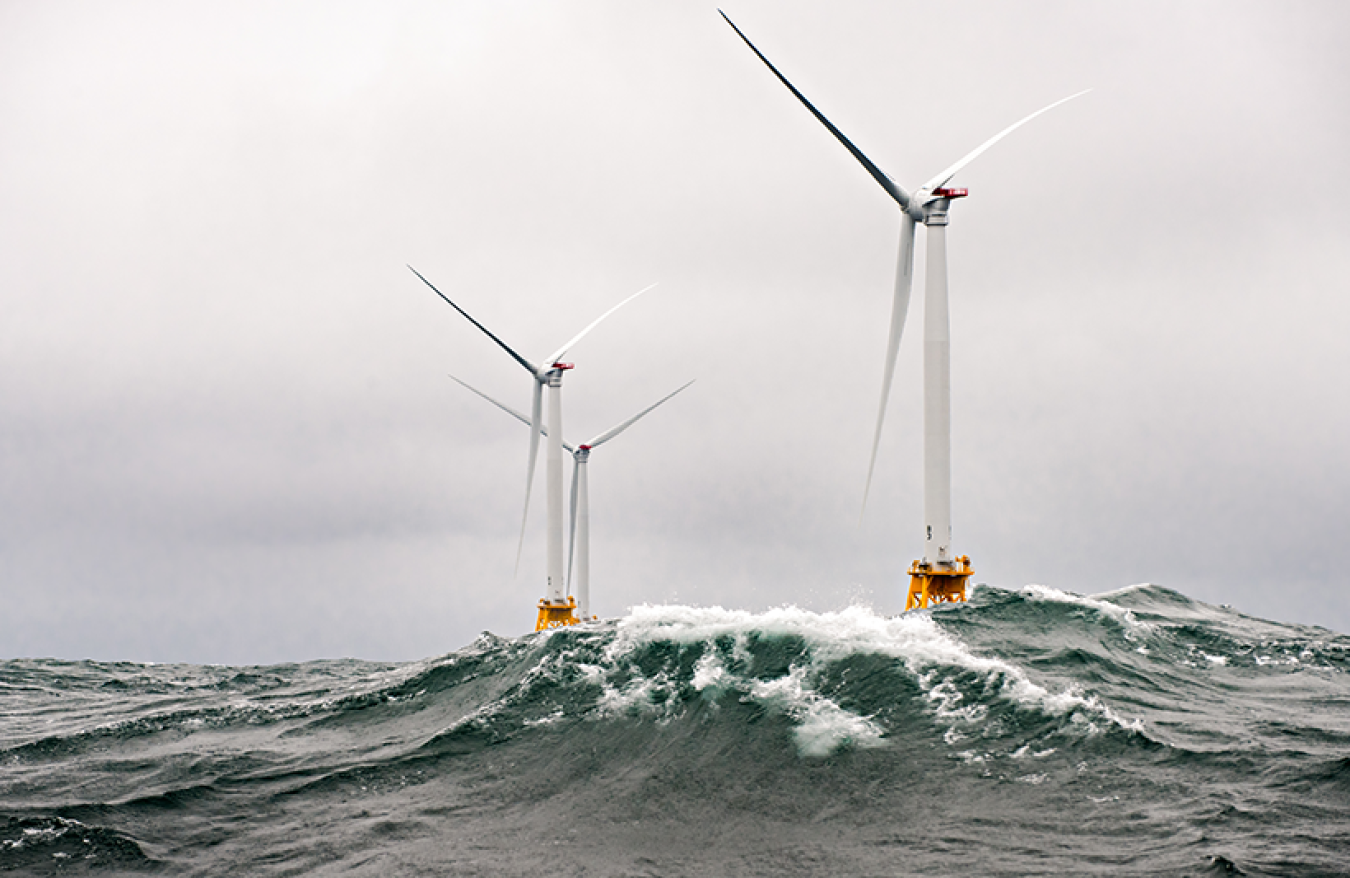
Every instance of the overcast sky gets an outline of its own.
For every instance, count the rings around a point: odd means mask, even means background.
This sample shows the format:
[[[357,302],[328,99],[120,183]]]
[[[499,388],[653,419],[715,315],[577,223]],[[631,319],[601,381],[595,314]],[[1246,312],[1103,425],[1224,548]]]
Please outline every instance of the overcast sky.
[[[326,3],[0,3],[0,656],[246,663],[344,656],[402,660],[447,653],[485,630],[512,636],[530,630],[544,586],[543,480],[537,480],[524,560],[513,575],[529,431],[446,378],[450,372],[524,410],[529,376],[407,271],[410,263],[525,356],[541,358],[626,294],[660,282],[576,346],[566,388],[565,437],[582,442],[694,377],[695,386],[592,456],[592,602],[605,617],[642,602],[901,610],[908,563],[922,553],[920,295],[912,307],[868,512],[857,520],[880,381],[900,219],[894,204],[741,43],[709,4],[640,2]],[[806,3],[729,0],[724,10],[875,161],[911,189],[1012,121],[1083,87],[1095,90],[1022,128],[955,178],[972,196],[954,206],[948,236],[953,344],[953,514],[956,551],[971,555],[980,581],[1012,589],[1033,582],[1088,594],[1146,581],[1261,616],[1350,630],[1350,344],[1350,7],[1338,2]]]

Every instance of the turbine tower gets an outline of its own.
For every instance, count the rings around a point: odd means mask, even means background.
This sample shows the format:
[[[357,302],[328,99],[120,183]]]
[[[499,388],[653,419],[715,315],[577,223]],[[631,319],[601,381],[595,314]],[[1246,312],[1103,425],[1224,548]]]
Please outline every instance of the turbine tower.
[[[722,11],[718,12],[761,61],[831,133],[900,207],[902,219],[896,282],[879,406],[863,499],[864,508],[869,493],[900,341],[903,332],[911,291],[916,224],[922,222],[927,230],[924,338],[924,484],[925,538],[923,559],[914,561],[909,570],[910,582],[906,610],[942,602],[965,601],[966,582],[973,573],[968,556],[955,556],[952,551],[950,430],[950,339],[947,279],[946,230],[951,202],[968,195],[968,189],[948,187],[953,177],[968,164],[1013,131],[1051,109],[1087,92],[1083,91],[1063,98],[1009,126],[911,193],[900,186],[866,156],[795,87]]]
[[[562,434],[561,388],[564,373],[573,368],[573,364],[562,362],[562,357],[600,322],[633,299],[653,288],[653,284],[631,295],[608,310],[538,365],[523,357],[452,301],[412,267],[408,266],[428,287],[485,334],[531,374],[533,380],[532,389],[531,429],[524,510],[516,564],[518,568],[522,551],[534,470],[537,461],[538,441],[542,431],[542,391],[546,385],[549,389],[549,441],[546,453],[547,531],[547,580],[545,597],[540,600],[536,630],[574,624],[578,621],[573,612],[577,605],[565,595],[562,535],[562,471],[560,438]]]
[[[589,511],[587,471],[590,453],[593,449],[617,436],[640,419],[691,385],[692,380],[625,421],[581,445],[574,446],[560,439],[560,445],[574,456],[570,515],[569,580],[574,567],[576,571],[575,586],[576,605],[582,621],[594,618],[590,613],[589,586]],[[453,380],[528,426],[532,423],[525,415],[452,375]],[[547,436],[548,429],[541,427],[541,431]]]

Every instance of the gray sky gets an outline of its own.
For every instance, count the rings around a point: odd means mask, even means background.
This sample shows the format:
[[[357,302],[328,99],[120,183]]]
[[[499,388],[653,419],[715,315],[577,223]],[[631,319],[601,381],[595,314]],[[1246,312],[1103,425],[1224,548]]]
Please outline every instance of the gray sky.
[[[592,457],[593,603],[603,616],[642,602],[901,609],[906,566],[921,552],[920,300],[912,307],[869,510],[857,524],[884,349],[900,216],[890,200],[745,48],[709,5],[644,2],[351,4],[2,3],[0,14],[0,655],[245,663],[337,656],[401,659],[444,653],[487,631],[526,632],[543,589],[543,482],[538,480],[521,574],[513,576],[528,431],[448,380],[449,372],[526,409],[529,377],[407,272],[409,262],[526,356],[542,357],[619,299],[656,280],[661,286],[612,317],[570,353],[564,435],[579,442],[694,377],[699,383]],[[955,548],[972,556],[979,580],[1011,588],[1034,582],[1089,594],[1146,580],[1259,615],[1350,630],[1349,564],[1350,194],[1350,7],[1337,3],[791,3],[744,0],[723,8],[801,89],[895,179],[912,188],[1015,119],[1083,87],[1094,91],[1019,130],[956,178],[972,195],[955,206],[949,236],[953,334]]]

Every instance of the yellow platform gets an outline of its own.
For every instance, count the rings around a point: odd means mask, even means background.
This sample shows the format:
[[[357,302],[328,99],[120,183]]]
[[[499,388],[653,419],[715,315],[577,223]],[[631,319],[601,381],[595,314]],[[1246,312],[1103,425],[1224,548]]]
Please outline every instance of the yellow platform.
[[[576,603],[575,598],[569,596],[565,602],[552,603],[542,598],[538,604],[539,609],[536,626],[536,631],[544,630],[578,624],[581,620],[575,616]]]
[[[908,572],[911,578],[905,611],[934,604],[966,601],[966,583],[973,572],[968,555],[956,558],[956,566],[949,568],[936,567],[919,560],[914,561]]]

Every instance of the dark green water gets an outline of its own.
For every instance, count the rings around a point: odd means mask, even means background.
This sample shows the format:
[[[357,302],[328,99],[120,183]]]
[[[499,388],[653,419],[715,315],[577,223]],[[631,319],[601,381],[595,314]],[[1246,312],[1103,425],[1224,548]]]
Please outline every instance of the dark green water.
[[[1087,598],[1047,589],[977,589],[970,604],[888,620],[860,607],[829,615],[786,608],[761,614],[675,606],[639,608],[623,619],[515,640],[489,636],[444,657],[408,664],[332,661],[250,668],[20,660],[0,663],[0,868],[21,874],[322,875],[1350,875],[1350,638],[1326,630],[1261,621],[1150,585]]]

